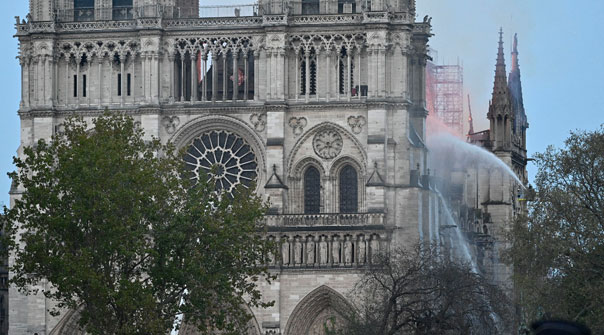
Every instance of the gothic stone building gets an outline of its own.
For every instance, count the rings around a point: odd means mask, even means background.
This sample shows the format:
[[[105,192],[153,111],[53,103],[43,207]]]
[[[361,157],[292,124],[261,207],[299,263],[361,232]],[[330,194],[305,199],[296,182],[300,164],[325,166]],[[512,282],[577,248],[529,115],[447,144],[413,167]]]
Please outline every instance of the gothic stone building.
[[[319,334],[333,304],[342,301],[374,254],[395,245],[408,245],[429,234],[430,222],[438,218],[438,199],[430,189],[425,144],[424,78],[430,22],[415,22],[415,0],[345,0],[261,1],[245,16],[237,8],[230,17],[197,17],[198,3],[184,0],[30,0],[30,14],[16,25],[20,48],[19,58],[22,69],[21,124],[21,149],[61,131],[64,118],[75,113],[91,120],[106,109],[131,115],[147,135],[188,148],[185,159],[193,172],[219,167],[214,176],[224,190],[256,179],[257,191],[270,199],[269,237],[282,243],[280,262],[270,265],[279,276],[273,284],[262,288],[265,299],[275,301],[274,307],[252,311],[254,334]],[[9,334],[76,334],[74,312],[66,312],[58,319],[47,313],[51,303],[42,296],[24,296],[10,288]],[[11,189],[11,201],[16,200],[23,189]]]

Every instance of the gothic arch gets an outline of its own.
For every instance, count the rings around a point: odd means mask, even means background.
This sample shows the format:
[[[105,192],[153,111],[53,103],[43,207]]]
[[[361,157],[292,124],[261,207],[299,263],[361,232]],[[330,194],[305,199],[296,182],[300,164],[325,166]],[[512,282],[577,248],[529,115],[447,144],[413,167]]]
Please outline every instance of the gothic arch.
[[[306,171],[311,167],[316,168],[320,174],[321,184],[322,186],[327,180],[327,172],[319,160],[310,156],[308,156],[298,161],[292,172],[294,174],[288,178],[288,181],[291,185],[290,193],[296,196],[289,197],[291,200],[300,199],[300,201],[294,201],[289,207],[293,212],[300,213],[304,212],[305,197],[304,188],[304,176]],[[320,194],[320,207],[325,209],[325,193],[323,187],[321,187]]]
[[[302,174],[307,164],[313,164],[321,171],[323,183],[321,200],[323,208],[322,213],[334,213],[339,209],[335,203],[334,192],[333,188],[336,186],[333,166],[339,166],[342,162],[349,161],[356,168],[358,173],[361,178],[365,175],[366,153],[361,144],[355,136],[343,127],[337,124],[330,122],[323,122],[313,127],[302,135],[294,145],[286,161],[287,171],[286,178],[286,182],[290,189],[288,213],[301,213],[303,208],[303,189]],[[314,147],[314,136],[324,131],[328,131],[325,133],[337,133],[338,138],[341,142],[341,151],[332,158],[326,157],[320,157]],[[360,199],[364,199],[364,189],[359,190],[361,195]],[[358,208],[363,208],[362,202]]]
[[[297,157],[301,147],[305,145],[312,145],[312,137],[321,130],[332,128],[338,131],[338,133],[352,145],[353,150],[357,150],[363,165],[364,165],[367,160],[366,153],[361,143],[356,137],[343,127],[337,124],[330,122],[324,122],[314,126],[304,133],[298,140],[293,147],[287,159],[288,174],[293,177],[293,170],[300,160],[308,156],[301,157]]]
[[[345,308],[349,310],[352,308],[346,299],[342,295],[326,285],[317,288],[308,294],[299,302],[290,315],[285,330],[284,335],[308,335],[317,322],[320,322],[329,317],[341,318],[337,311],[341,308]]]
[[[264,147],[263,143],[254,130],[249,127],[246,123],[234,117],[223,115],[207,115],[192,119],[180,127],[168,141],[172,143],[178,148],[184,147],[190,144],[194,138],[207,131],[214,130],[225,130],[237,134],[251,146],[257,158],[259,167],[258,172],[257,189],[266,182],[266,164]]]
[[[341,212],[340,205],[340,174],[342,169],[347,166],[351,166],[356,170],[357,176],[357,203],[358,212],[365,212],[365,196],[366,174],[367,176],[366,166],[353,157],[347,155],[342,157],[341,157],[332,163],[329,171],[330,181],[333,185],[331,195],[333,198],[331,202],[333,205],[333,211],[339,213]]]

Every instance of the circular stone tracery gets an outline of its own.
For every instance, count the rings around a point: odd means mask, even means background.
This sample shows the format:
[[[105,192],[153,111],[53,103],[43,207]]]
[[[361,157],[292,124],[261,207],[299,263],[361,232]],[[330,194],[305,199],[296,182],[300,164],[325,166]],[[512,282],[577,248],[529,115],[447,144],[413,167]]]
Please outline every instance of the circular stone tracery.
[[[343,145],[343,141],[341,135],[334,129],[329,129],[320,132],[316,134],[313,140],[313,146],[316,154],[321,157],[325,159],[331,159],[337,156],[341,152]]]
[[[232,193],[238,185],[242,185],[247,188],[256,178],[258,174],[258,165],[256,157],[250,146],[239,136],[231,132],[223,130],[213,130],[204,133],[198,137],[194,138],[186,152],[184,159],[188,168],[192,174],[191,178],[198,180],[205,174],[210,176],[216,181],[216,190],[221,190]]]

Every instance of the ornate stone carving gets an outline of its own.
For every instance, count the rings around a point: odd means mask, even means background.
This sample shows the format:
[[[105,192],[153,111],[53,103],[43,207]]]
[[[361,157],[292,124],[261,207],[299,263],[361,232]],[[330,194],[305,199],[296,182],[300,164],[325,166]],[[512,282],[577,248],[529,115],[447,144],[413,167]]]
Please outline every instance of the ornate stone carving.
[[[299,135],[303,133],[304,127],[306,127],[307,123],[307,119],[304,117],[291,117],[289,121],[289,125],[293,130],[294,135],[298,136]]]
[[[165,128],[167,133],[169,134],[173,134],[176,130],[179,124],[180,124],[180,120],[178,116],[166,116],[162,119],[162,123]]]
[[[254,127],[254,128],[257,132],[261,132],[264,131],[266,124],[266,114],[264,113],[253,113],[250,117],[250,121]]]
[[[348,124],[351,128],[351,129],[354,134],[358,134],[362,132],[363,127],[366,123],[366,120],[364,116],[352,116],[348,117]]]
[[[313,147],[317,155],[322,158],[326,159],[330,159],[334,158],[339,155],[342,149],[343,145],[343,141],[342,137],[337,130],[333,129],[326,129],[316,134],[313,140]]]

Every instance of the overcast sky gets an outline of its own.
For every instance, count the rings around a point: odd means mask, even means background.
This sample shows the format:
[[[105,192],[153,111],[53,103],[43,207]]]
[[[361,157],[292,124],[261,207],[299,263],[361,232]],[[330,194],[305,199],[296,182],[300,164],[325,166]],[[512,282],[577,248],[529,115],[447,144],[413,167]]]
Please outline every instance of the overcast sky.
[[[594,129],[604,122],[604,108],[602,104],[604,93],[604,19],[604,0],[417,0],[417,13],[419,21],[426,15],[431,15],[434,35],[429,44],[437,50],[440,63],[463,63],[465,91],[471,95],[476,131],[488,127],[485,119],[492,87],[499,27],[503,28],[508,72],[510,63],[510,46],[513,33],[518,33],[519,43],[519,56],[525,105],[530,125],[527,136],[529,155],[544,150],[549,143],[559,147],[572,129]],[[1,0],[0,5],[0,42],[2,46],[0,67],[2,78],[2,120],[0,124],[0,201],[7,204],[10,183],[5,173],[12,170],[12,158],[19,145],[19,120],[17,113],[20,96],[20,71],[17,59],[17,42],[14,38],[14,16],[26,17],[28,9],[28,0]],[[219,3],[245,3],[250,1],[226,0]],[[529,174],[532,179],[536,171],[529,165]]]

